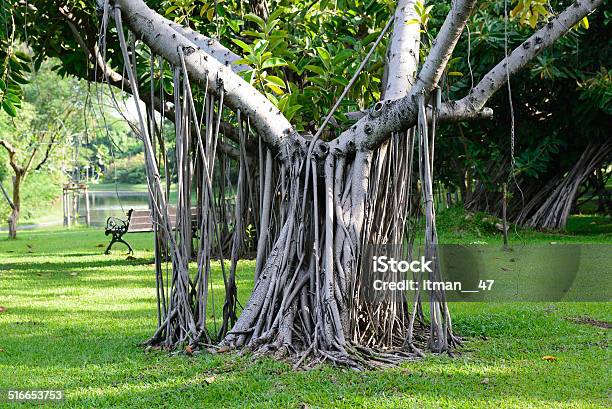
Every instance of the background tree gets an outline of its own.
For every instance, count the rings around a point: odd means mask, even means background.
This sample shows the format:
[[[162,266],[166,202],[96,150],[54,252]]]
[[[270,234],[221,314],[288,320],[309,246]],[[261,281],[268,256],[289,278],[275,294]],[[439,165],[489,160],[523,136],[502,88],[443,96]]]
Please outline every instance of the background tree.
[[[80,108],[78,104],[81,90],[75,80],[60,81],[49,65],[44,65],[32,76],[30,83],[23,87],[23,98],[20,109],[14,112],[15,116],[5,114],[0,117],[0,145],[7,163],[10,167],[11,189],[2,186],[2,192],[10,208],[10,213],[8,218],[9,238],[15,238],[19,219],[22,209],[23,185],[30,174],[41,170],[48,171],[58,163],[50,158],[70,137],[74,137],[75,120]]]
[[[444,126],[440,131],[439,180],[443,181],[447,190],[459,190],[467,209],[501,215],[501,186],[506,183],[510,190],[509,219],[531,227],[554,229],[564,228],[569,211],[580,194],[601,182],[583,184],[590,177],[594,180],[599,168],[602,180],[609,171],[605,171],[610,162],[610,147],[605,129],[612,109],[611,87],[607,65],[612,50],[608,33],[609,17],[606,13],[595,13],[573,29],[552,47],[543,51],[528,68],[512,77],[512,111],[507,89],[503,89],[488,102],[497,114],[491,121],[469,122]],[[459,44],[458,55],[470,57],[457,58],[453,66],[459,75],[450,78],[445,87],[450,99],[464,93],[485,74],[492,61],[504,57],[504,36],[503,4],[485,2],[469,22],[470,34],[464,33],[465,41]],[[530,14],[526,13],[522,2],[517,2],[511,13],[507,28],[510,48],[524,37],[531,28]],[[550,15],[550,10],[539,5],[535,23]]]

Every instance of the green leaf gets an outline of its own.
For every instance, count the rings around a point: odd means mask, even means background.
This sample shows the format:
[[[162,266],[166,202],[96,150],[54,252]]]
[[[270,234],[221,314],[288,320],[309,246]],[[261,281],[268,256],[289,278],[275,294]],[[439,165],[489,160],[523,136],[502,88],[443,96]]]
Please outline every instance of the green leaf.
[[[271,57],[264,62],[262,67],[265,69],[265,68],[269,68],[281,66],[286,66],[287,62],[283,59],[278,57]]]
[[[328,86],[327,81],[324,80],[324,79],[317,77],[306,77],[305,80],[308,81],[312,82],[312,83],[320,85],[322,87],[326,87]]]
[[[253,49],[247,44],[241,40],[237,39],[232,39],[232,43],[233,42],[240,47],[246,52],[248,53],[252,53],[253,51]]]
[[[462,57],[456,57],[454,58],[453,58],[447,63],[447,67],[449,67],[460,61],[461,61]]]
[[[231,19],[227,19],[226,21],[227,23],[234,32],[238,32],[240,28],[240,26],[242,22],[238,20]]]
[[[269,44],[267,40],[264,40],[260,39],[255,42],[253,48],[253,52],[256,54],[260,54],[264,52]]]
[[[321,47],[317,47],[316,49],[318,54],[326,65],[329,65],[330,61],[330,55],[328,51],[325,48]]]
[[[2,106],[4,110],[9,116],[14,117],[16,116],[17,112],[16,113],[16,109],[8,100],[4,100],[2,103]]]
[[[266,76],[266,80],[277,85],[278,86],[282,88],[285,88],[286,86],[284,81],[280,78],[276,76],[271,75],[267,75],[269,76]]]
[[[296,104],[297,105],[292,105],[288,107],[283,110],[283,115],[288,119],[286,120],[291,120],[294,116],[302,107],[302,105]]]
[[[16,51],[15,52],[15,56],[16,56],[21,60],[26,63],[31,62],[31,57],[23,51],[18,50]]]
[[[207,11],[206,14],[206,18],[207,18],[209,22],[213,22],[215,14],[215,9],[214,7],[210,7]]]
[[[348,85],[348,80],[345,78],[341,76],[335,76],[332,78],[332,82],[336,83],[344,87]]]
[[[263,39],[265,36],[264,34],[256,31],[250,30],[244,30],[242,33],[243,35],[252,37],[257,38]]]
[[[325,75],[325,70],[322,68],[321,67],[309,64],[305,66],[304,69],[315,73],[321,75]]]
[[[14,71],[9,74],[11,80],[12,80],[16,83],[21,84],[23,85],[28,83],[28,81],[22,74],[15,71]]]
[[[250,13],[244,16],[244,17],[246,20],[251,21],[255,23],[261,28],[263,29],[265,26],[265,21],[260,17],[254,14]]]
[[[272,83],[269,82],[264,85],[269,88],[275,92],[280,95],[284,94],[284,92],[281,88],[276,85]]]
[[[166,16],[170,14],[177,9],[178,9],[178,6],[172,6],[167,9],[166,8],[165,14]]]
[[[266,97],[276,106],[278,106],[278,99],[272,94],[268,92],[265,92]]]
[[[334,64],[337,64],[341,62],[354,55],[355,54],[354,50],[350,49],[344,49],[337,53],[333,59]]]
[[[243,64],[247,65],[252,64],[252,62],[251,60],[246,58],[242,58],[234,61],[233,64],[238,65]]]
[[[418,15],[421,16],[424,14],[424,7],[422,2],[417,0],[414,6],[415,10],[416,10]]]

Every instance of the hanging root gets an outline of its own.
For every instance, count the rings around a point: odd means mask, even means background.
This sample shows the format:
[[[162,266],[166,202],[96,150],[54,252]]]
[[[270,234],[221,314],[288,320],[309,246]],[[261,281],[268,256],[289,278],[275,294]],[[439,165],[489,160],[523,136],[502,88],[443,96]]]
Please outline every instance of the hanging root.
[[[174,84],[175,168],[170,172],[162,136],[150,110],[146,125],[141,113],[137,129],[145,146],[145,154],[156,241],[156,280],[158,307],[158,328],[146,344],[163,346],[170,349],[188,347],[190,351],[219,339],[219,348],[240,348],[259,354],[270,354],[293,361],[296,367],[310,367],[322,362],[359,369],[385,367],[421,357],[425,348],[438,352],[447,351],[457,344],[443,292],[429,293],[430,313],[428,326],[420,303],[425,294],[417,294],[413,304],[404,295],[393,292],[375,300],[368,297],[372,283],[368,281],[366,249],[379,250],[391,242],[398,245],[393,256],[411,258],[415,231],[410,219],[421,211],[414,190],[413,164],[417,147],[426,223],[426,257],[436,260],[435,214],[433,210],[431,164],[433,159],[424,118],[418,133],[396,134],[377,151],[359,150],[352,156],[329,151],[327,143],[314,141],[296,148],[287,160],[275,161],[275,156],[250,129],[248,116],[224,112],[224,91],[216,85],[214,95],[206,84],[199,84],[203,105],[196,104],[181,48],[181,65],[173,67]],[[254,291],[239,315],[236,276],[239,257],[257,245]],[[212,262],[219,259],[225,294],[219,326],[213,313],[213,329],[207,314],[209,302],[215,312]],[[124,38],[120,10],[114,12],[130,87],[138,98],[138,85],[132,62],[134,49],[130,51]],[[225,114],[226,132],[237,155],[219,155],[221,121]],[[169,207],[169,183],[174,175],[178,181],[176,208]],[[198,268],[194,275],[189,269],[189,261],[195,259]],[[259,162],[249,147],[259,146]],[[165,190],[158,170],[164,165]],[[150,70],[153,91],[154,70]],[[432,278],[439,276],[439,264]],[[424,102],[420,113],[425,119]],[[233,195],[233,204],[225,202]]]

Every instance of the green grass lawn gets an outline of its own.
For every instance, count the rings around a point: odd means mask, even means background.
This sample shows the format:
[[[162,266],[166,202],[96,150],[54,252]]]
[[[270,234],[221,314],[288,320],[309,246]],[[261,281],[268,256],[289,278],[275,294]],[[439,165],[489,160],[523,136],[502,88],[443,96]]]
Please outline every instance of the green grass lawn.
[[[451,307],[456,331],[468,340],[458,357],[433,356],[389,370],[359,372],[326,366],[314,370],[295,372],[285,363],[234,354],[171,355],[160,351],[146,352],[137,345],[153,333],[156,322],[151,242],[150,234],[129,235],[136,251],[134,260],[127,260],[119,244],[111,256],[102,255],[107,239],[100,230],[87,229],[63,230],[23,231],[15,242],[0,238],[0,330],[0,389],[12,388],[65,389],[64,407],[94,407],[241,408],[245,407],[438,408],[474,407],[521,408],[542,407],[605,408],[611,406],[610,330],[570,321],[571,317],[585,316],[608,322],[612,321],[610,303],[453,303]],[[563,242],[610,242],[609,232],[590,234],[587,228],[581,234],[547,235],[523,234],[522,239],[537,242],[556,240]],[[238,275],[239,297],[244,306],[250,290],[253,262],[241,263]],[[446,238],[462,234],[463,241],[478,240],[494,243],[498,236],[447,228]],[[222,303],[221,286],[216,286],[215,302]],[[576,226],[599,226],[578,220]],[[557,357],[556,361],[541,360],[546,355]],[[17,405],[0,402],[0,406],[13,408]]]

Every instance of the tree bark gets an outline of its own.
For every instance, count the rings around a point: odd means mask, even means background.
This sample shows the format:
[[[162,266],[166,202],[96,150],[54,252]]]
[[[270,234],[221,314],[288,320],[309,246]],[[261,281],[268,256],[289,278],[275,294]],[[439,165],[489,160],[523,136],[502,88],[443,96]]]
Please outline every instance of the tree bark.
[[[21,194],[22,174],[18,172],[13,178],[13,184],[12,201],[13,205],[8,220],[9,239],[16,239],[17,235],[17,227],[20,214],[21,202]]]
[[[453,120],[490,115],[484,107],[485,99],[426,108],[425,103],[443,75],[446,65],[474,7],[475,0],[456,0],[414,84],[409,87],[416,62],[404,53],[418,55],[413,28],[401,25],[414,6],[413,1],[402,1],[396,13],[397,36],[391,41],[388,75],[393,81],[384,91],[397,99],[378,102],[363,118],[333,141],[309,141],[297,133],[288,121],[266,98],[196,43],[197,37],[170,26],[140,0],[115,0],[117,22],[122,15],[131,30],[157,53],[182,70],[182,75],[216,96],[224,95],[228,107],[243,114],[276,160],[271,170],[266,168],[262,192],[240,189],[240,195],[250,194],[252,202],[266,203],[260,224],[274,224],[267,229],[270,246],[259,243],[257,261],[258,279],[248,302],[235,324],[220,343],[225,347],[246,347],[262,353],[297,356],[299,364],[310,356],[314,362],[326,361],[358,367],[396,363],[403,353],[396,351],[392,357],[380,352],[381,348],[395,348],[404,345],[405,333],[398,337],[397,332],[406,328],[400,321],[408,315],[405,300],[391,298],[374,307],[364,296],[364,247],[375,237],[375,244],[402,243],[411,201],[410,189],[415,133],[405,132],[419,123],[419,161],[426,215],[427,256],[434,259],[437,241],[433,203],[433,146],[428,139],[428,121]],[[170,306],[164,322],[152,340],[172,324],[180,336],[166,341],[168,346],[176,346],[178,341],[198,342],[192,331],[194,313],[189,272],[178,246],[175,265],[176,304]],[[418,334],[435,351],[445,351],[455,345],[449,312],[442,293],[431,294],[429,332]],[[513,73],[537,54],[519,49],[506,61]],[[578,5],[561,14],[564,25],[589,12],[590,7]],[[542,43],[547,46],[570,28],[556,29],[558,21],[553,20],[555,28]],[[176,105],[187,109],[191,95],[188,83],[183,95],[176,95]],[[121,44],[132,88],[137,89],[125,44]],[[157,186],[159,176],[151,155],[147,154],[148,167]],[[201,148],[207,170],[215,159],[207,156],[207,149]],[[416,306],[409,325],[424,314]],[[490,95],[504,82],[493,80]],[[279,186],[281,195],[271,194],[270,186]],[[236,218],[240,217],[242,202],[237,200]],[[499,76],[496,67],[489,75],[495,79]],[[415,338],[411,331],[409,338],[414,351]],[[192,105],[191,121],[198,118]],[[234,236],[234,248],[238,247],[238,236]],[[122,28],[119,24],[120,39],[124,42]],[[196,144],[202,139],[198,132]],[[244,184],[247,172],[241,176]]]

